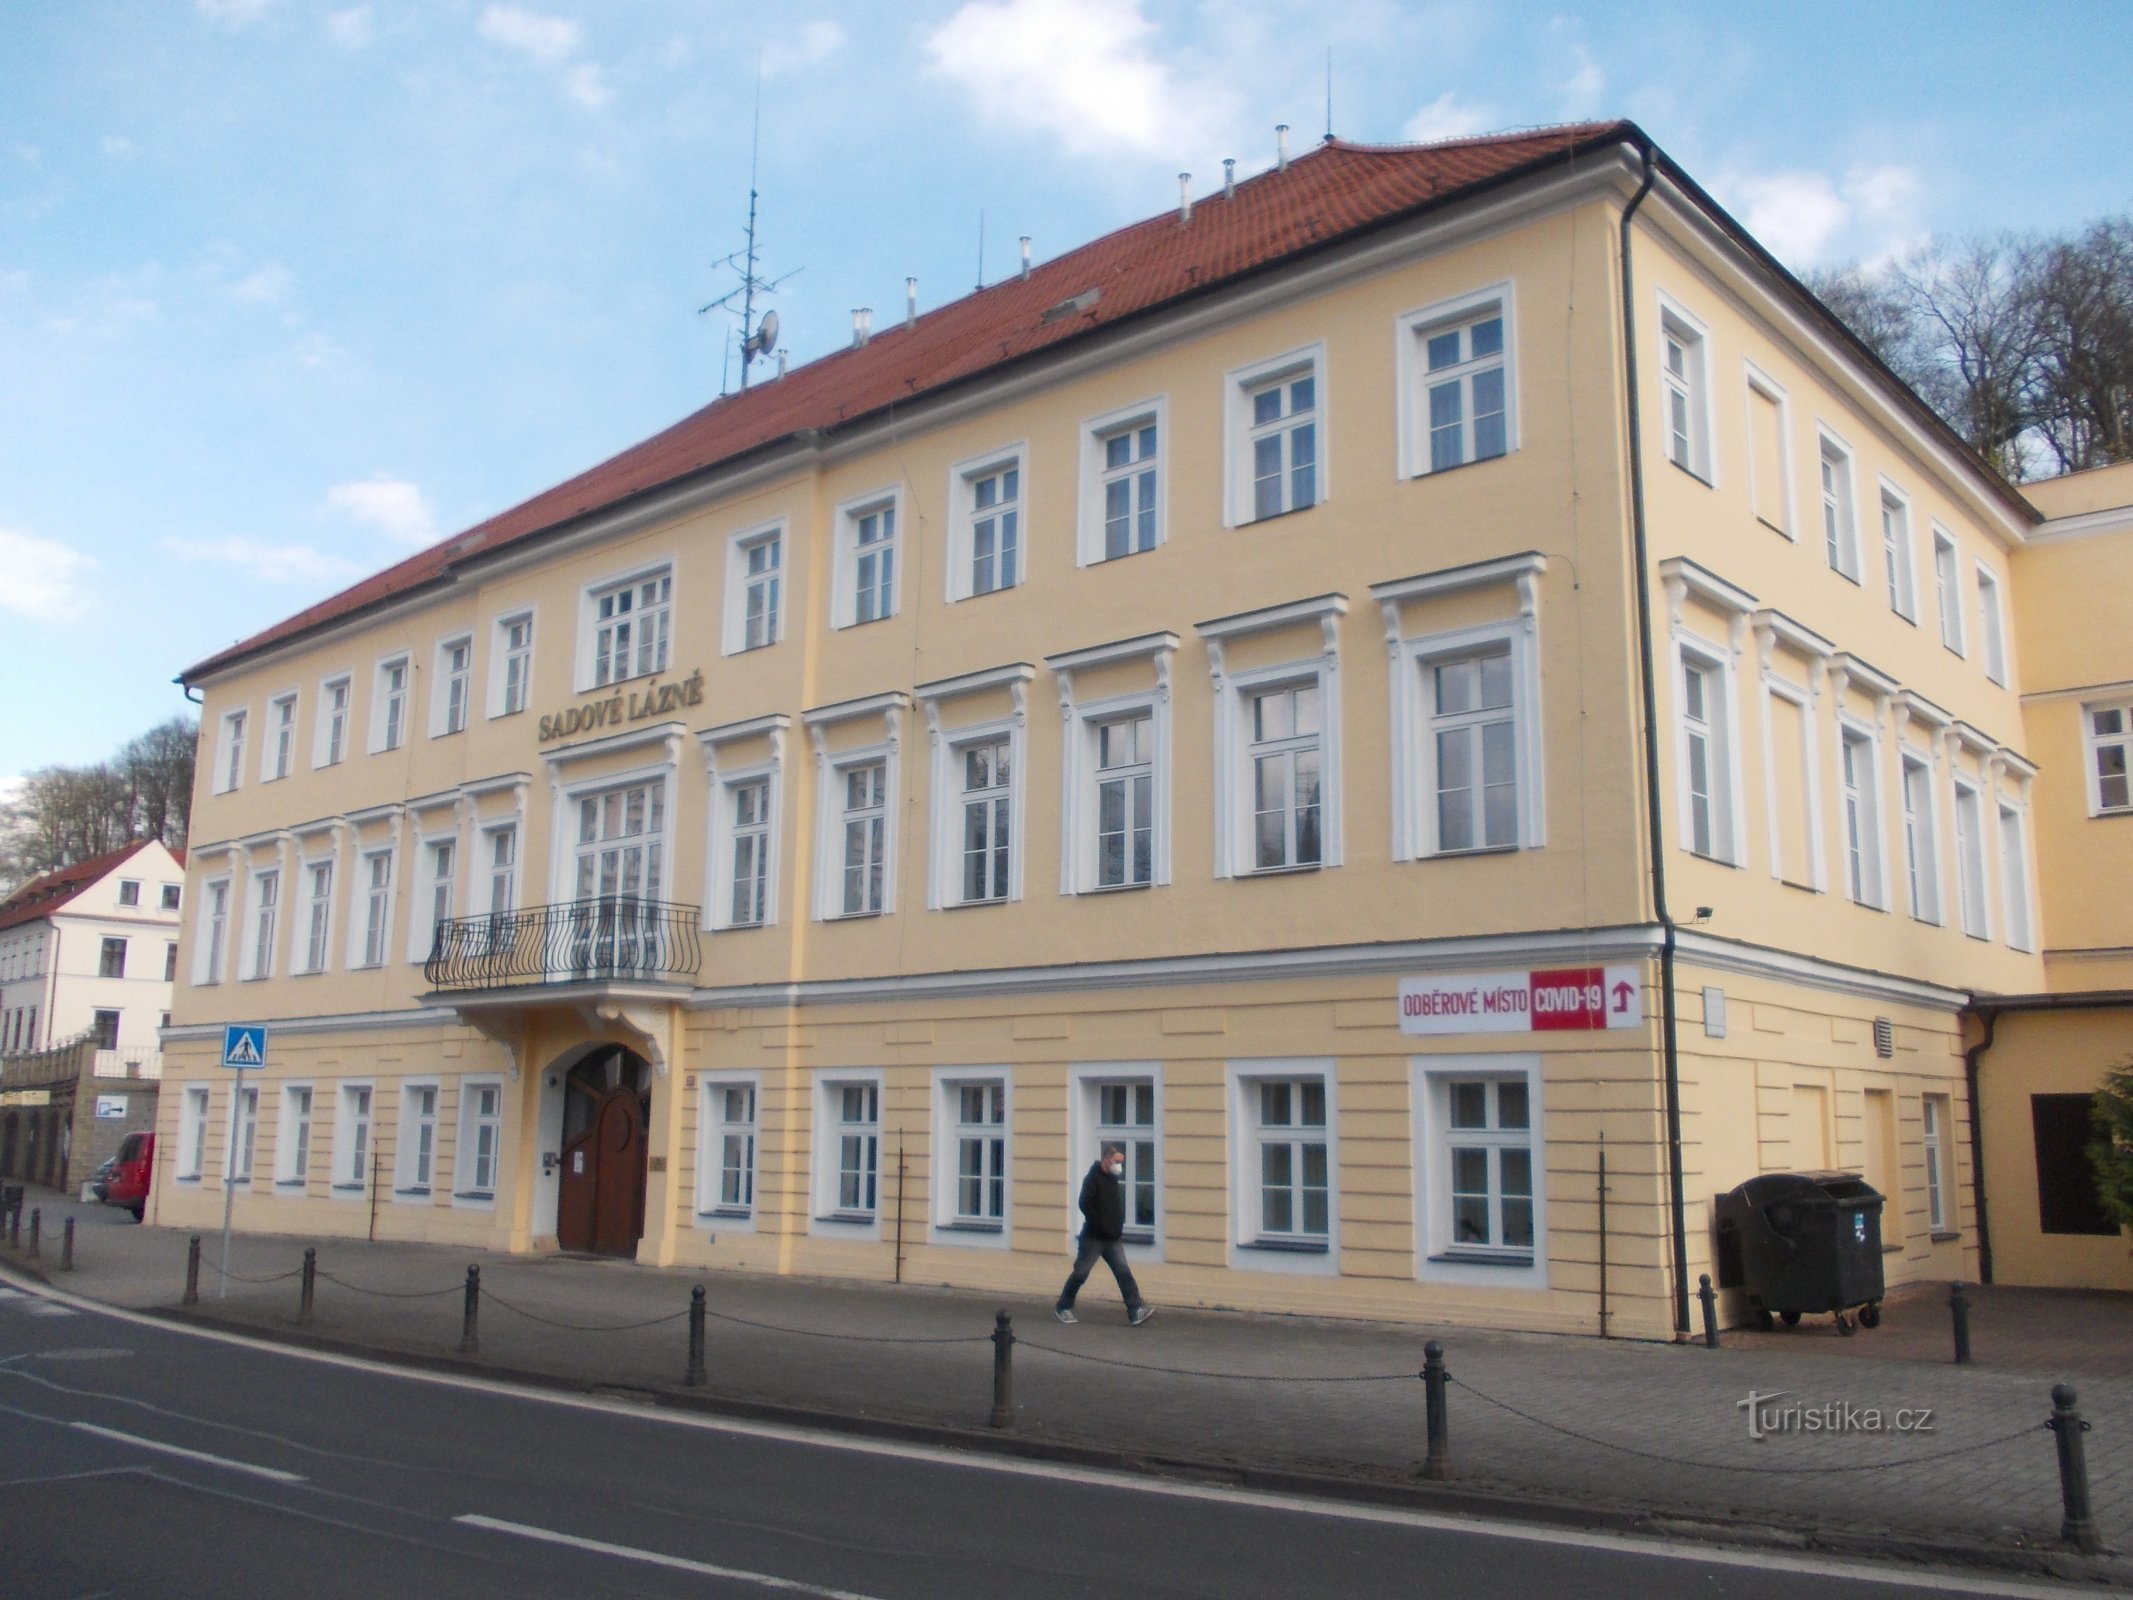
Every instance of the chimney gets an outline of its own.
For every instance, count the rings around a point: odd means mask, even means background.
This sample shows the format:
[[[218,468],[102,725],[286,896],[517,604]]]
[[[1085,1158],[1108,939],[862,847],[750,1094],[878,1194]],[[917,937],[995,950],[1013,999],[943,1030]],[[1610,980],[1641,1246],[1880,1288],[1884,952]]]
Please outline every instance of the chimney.
[[[1289,124],[1278,124],[1275,129],[1277,136],[1277,170],[1285,171],[1289,163],[1288,140]]]
[[[1192,201],[1190,189],[1191,173],[1185,172],[1179,174],[1180,191],[1179,220],[1181,225],[1189,224],[1192,216]]]
[[[854,308],[852,315],[853,320],[852,347],[857,348],[867,345],[871,336],[872,308]]]
[[[1021,260],[1020,269],[1020,276],[1024,281],[1029,278],[1031,270],[1031,236],[1023,235],[1019,239]]]
[[[917,318],[917,277],[911,276],[906,278],[906,290],[907,298],[905,324],[907,330],[915,326]]]
[[[786,375],[788,358],[786,350],[781,347],[776,353],[778,365],[777,376],[781,379]]]
[[[1236,163],[1234,158],[1224,158],[1224,199],[1230,199],[1234,198],[1235,186],[1234,170]]]

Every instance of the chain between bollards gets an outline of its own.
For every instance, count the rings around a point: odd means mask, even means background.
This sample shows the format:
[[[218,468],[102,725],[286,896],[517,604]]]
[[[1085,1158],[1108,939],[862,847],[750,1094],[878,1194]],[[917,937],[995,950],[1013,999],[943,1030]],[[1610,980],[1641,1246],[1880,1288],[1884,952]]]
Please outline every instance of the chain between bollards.
[[[993,1403],[988,1425],[995,1428],[1011,1426],[1014,1410],[1012,1386],[1012,1349],[1016,1341],[1008,1312],[1001,1310],[996,1313],[995,1329],[990,1337],[994,1347],[994,1370]]]
[[[1451,1465],[1449,1455],[1447,1374],[1442,1344],[1433,1340],[1425,1345],[1425,1363],[1421,1376],[1425,1386],[1427,1449],[1422,1474],[1427,1480],[1442,1481],[1451,1478]]]
[[[2090,1426],[2079,1414],[2076,1389],[2063,1383],[2052,1388],[2054,1411],[2047,1424],[2056,1434],[2064,1516],[2060,1536],[2062,1541],[2084,1553],[2093,1554],[2101,1549],[2101,1541],[2092,1514],[2083,1436]]]
[[[478,1265],[470,1265],[467,1270],[465,1287],[462,1337],[459,1346],[460,1353],[467,1354],[479,1353],[478,1321],[480,1286],[480,1273]]]
[[[1956,1281],[1951,1287],[1949,1303],[1952,1324],[1954,1363],[1959,1364],[1970,1364],[1972,1359],[1970,1329],[1970,1304],[1962,1281]]]
[[[689,1349],[687,1369],[683,1380],[684,1386],[702,1386],[706,1383],[705,1343],[706,1290],[700,1285],[692,1289],[689,1313]]]
[[[1716,1293],[1709,1274],[1701,1274],[1698,1293],[1702,1312],[1705,1348],[1719,1348],[1719,1333],[1717,1324]]]
[[[187,1253],[186,1282],[182,1303],[186,1305],[198,1304],[202,1241],[200,1235],[190,1236]]]
[[[41,1231],[41,1208],[33,1208],[31,1212],[30,1237],[27,1253],[28,1259],[41,1259],[40,1243]]]
[[[76,1219],[70,1215],[64,1221],[62,1237],[62,1250],[60,1269],[64,1271],[72,1271],[74,1267],[74,1246]]]
[[[307,1247],[304,1252],[301,1276],[300,1297],[297,1319],[298,1325],[308,1325],[313,1322],[315,1285],[317,1266],[317,1252],[315,1247]]]

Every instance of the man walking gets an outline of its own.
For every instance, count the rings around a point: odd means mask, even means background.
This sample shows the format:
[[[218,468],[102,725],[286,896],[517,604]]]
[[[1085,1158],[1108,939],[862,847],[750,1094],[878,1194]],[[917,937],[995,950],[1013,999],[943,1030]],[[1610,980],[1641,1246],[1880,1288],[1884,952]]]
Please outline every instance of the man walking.
[[[1137,1327],[1154,1315],[1154,1308],[1143,1303],[1121,1243],[1125,1212],[1121,1173],[1125,1162],[1123,1145],[1108,1142],[1084,1179],[1078,1203],[1084,1222],[1074,1266],[1055,1305],[1055,1316],[1061,1323],[1075,1323],[1074,1302],[1099,1256],[1110,1266],[1125,1303],[1129,1324]]]

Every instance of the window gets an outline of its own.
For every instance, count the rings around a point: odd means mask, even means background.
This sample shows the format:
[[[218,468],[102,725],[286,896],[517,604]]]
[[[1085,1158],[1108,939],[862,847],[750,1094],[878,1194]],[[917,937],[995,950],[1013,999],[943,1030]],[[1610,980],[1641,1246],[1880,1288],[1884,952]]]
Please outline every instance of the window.
[[[1402,474],[1413,477],[1503,456],[1516,446],[1510,358],[1510,286],[1501,287],[1402,318],[1398,356],[1401,366],[1400,401],[1404,413]]]
[[[331,859],[309,863],[306,868],[306,938],[304,959],[300,971],[307,973],[317,973],[326,969],[328,959],[332,909],[332,890],[335,864]]]
[[[845,508],[840,517],[841,546],[839,626],[851,626],[882,620],[894,614],[896,599],[898,500],[893,496]]]
[[[1444,1174],[1449,1184],[1450,1252],[1510,1252],[1529,1257],[1535,1244],[1533,1162],[1528,1094],[1525,1079],[1453,1079],[1445,1084],[1447,1107]]]
[[[501,1083],[491,1080],[468,1080],[462,1084],[457,1156],[455,1166],[456,1200],[475,1202],[492,1202],[498,1181],[503,1092]]]
[[[1975,787],[1957,778],[1955,785],[1954,826],[1958,871],[1959,913],[1963,933],[1981,939],[1990,937],[1985,858],[1986,843],[1982,793]]]
[[[1665,404],[1668,459],[1680,468],[1709,483],[1713,478],[1707,374],[1707,345],[1703,332],[1686,314],[1670,306],[1661,307],[1662,375]]]
[[[221,722],[220,746],[216,771],[218,778],[217,793],[231,792],[240,786],[242,776],[247,715],[244,710],[226,713]]]
[[[668,663],[672,600],[672,569],[662,569],[592,590],[589,597],[593,626],[591,686],[596,687],[664,671]]]
[[[251,978],[264,979],[272,975],[280,874],[277,869],[254,873],[253,880],[255,934]]]
[[[1144,711],[1094,724],[1092,731],[1095,745],[1095,887],[1102,888],[1146,886],[1154,881],[1155,809],[1154,805],[1155,747],[1152,713]]]
[[[1960,656],[1965,653],[1958,553],[1953,538],[1936,528],[1933,535],[1933,553],[1937,604],[1939,608],[1941,639],[1946,648]]]
[[[435,1162],[439,1092],[437,1084],[410,1084],[402,1087],[396,1153],[395,1196],[423,1197],[431,1192]]]
[[[92,1032],[99,1050],[114,1050],[118,1047],[121,1013],[115,1009],[95,1009],[92,1018]]]
[[[2003,802],[1998,805],[1998,815],[2003,908],[2007,943],[2015,949],[2027,951],[2033,949],[2027,877],[2025,828],[2021,811]]]
[[[190,1085],[185,1089],[178,1126],[178,1143],[176,1174],[179,1181],[198,1182],[203,1173],[205,1136],[209,1112],[209,1086]]]
[[[425,961],[438,948],[439,927],[454,916],[457,866],[457,840],[451,836],[426,840],[422,847],[424,893],[418,897],[415,915],[417,920],[410,932],[408,959],[414,962]]]
[[[2133,767],[2133,703],[2113,706],[2085,706],[2084,717],[2090,779],[2091,815],[2133,810],[2133,776],[2129,776],[2129,767]]]
[[[468,635],[441,643],[439,647],[431,727],[431,737],[447,736],[464,731],[468,721],[472,671],[472,639]]]
[[[392,849],[367,852],[362,856],[363,906],[360,944],[350,965],[375,968],[385,963],[389,941],[393,861]]]
[[[1516,735],[1512,661],[1509,646],[1432,660],[1427,667],[1437,853],[1514,847],[1519,843]]]
[[[1101,535],[1098,560],[1111,560],[1152,550],[1161,541],[1160,494],[1160,421],[1150,416],[1101,433],[1096,440],[1099,462],[1096,491],[1099,498]]]
[[[1315,677],[1309,682],[1246,691],[1244,701],[1250,739],[1246,755],[1249,765],[1252,807],[1252,870],[1265,870],[1318,865],[1321,859],[1322,743],[1319,680]]]
[[[1265,1248],[1323,1251],[1330,1249],[1331,1185],[1327,1078],[1319,1074],[1293,1077],[1253,1077],[1242,1081],[1247,1137],[1244,1154],[1252,1203],[1244,1214],[1245,1243]]]
[[[224,878],[204,884],[206,899],[200,915],[200,931],[193,982],[202,986],[221,982],[228,941],[231,880]]]
[[[1923,1148],[1928,1205],[1929,1232],[1936,1234],[1952,1232],[1954,1219],[1950,1102],[1946,1095],[1928,1094],[1922,1097]]]
[[[873,1223],[877,1215],[880,1147],[880,1084],[876,1081],[830,1080],[821,1081],[819,1127],[824,1131],[817,1148],[821,1159],[817,1208],[822,1220]]]
[[[141,900],[141,882],[137,880],[121,880],[118,886],[118,894],[117,899],[119,906],[127,908],[139,907]]]
[[[259,1089],[254,1085],[246,1085],[236,1090],[232,1098],[228,1176],[232,1185],[249,1184],[252,1177],[256,1138]]]
[[[516,843],[518,831],[515,824],[496,827],[487,830],[488,879],[486,912],[494,917],[512,911],[516,904]]]
[[[1000,1232],[1005,1225],[1008,1186],[1007,1163],[1008,1140],[1007,1093],[1004,1079],[972,1081],[941,1079],[936,1083],[942,1119],[942,1149],[953,1149],[953,1167],[942,1171],[937,1217],[942,1228]]]
[[[2004,629],[1999,583],[1994,575],[1982,566],[1978,566],[1977,575],[1980,633],[1986,674],[1991,681],[2004,686],[2007,682],[2007,669]]]
[[[1819,461],[1821,499],[1826,556],[1831,569],[1857,583],[1860,569],[1853,489],[1851,456],[1842,446],[1825,434],[1821,439]]]
[[[1393,719],[1393,857],[1401,861],[1493,849],[1537,848],[1545,839],[1539,734],[1537,634],[1514,620],[1398,640],[1390,660]]]
[[[2121,1227],[2104,1211],[2088,1150],[2097,1137],[2093,1116],[2094,1096],[2087,1094],[2047,1094],[2031,1096],[2038,1187],[2039,1231],[2046,1234],[2118,1236]]]
[[[1120,1176],[1125,1198],[1124,1240],[1131,1244],[1154,1244],[1158,1229],[1159,1159],[1155,1079],[1149,1076],[1114,1080],[1095,1079],[1086,1082],[1088,1142],[1084,1160],[1070,1164],[1070,1180],[1077,1188],[1087,1165],[1114,1143],[1124,1150],[1126,1164]]]
[[[731,818],[731,866],[728,926],[759,926],[766,921],[770,834],[770,782],[766,776],[727,785],[726,798]]]
[[[360,1193],[367,1190],[371,1180],[373,1165],[371,1134],[373,1089],[367,1084],[345,1084],[339,1090],[335,1133],[332,1184],[335,1191]]]
[[[1772,380],[1752,366],[1748,370],[1747,391],[1748,413],[1747,451],[1752,509],[1758,520],[1789,538],[1793,537],[1791,463],[1784,391]]]
[[[1229,373],[1226,448],[1230,484],[1225,525],[1238,526],[1311,507],[1326,497],[1323,446],[1328,436],[1323,425],[1325,351],[1321,345]]]
[[[179,910],[182,890],[180,885],[168,884],[162,886],[160,898],[160,910],[172,912]]]
[[[842,802],[841,884],[838,903],[840,916],[876,915],[884,910],[888,843],[887,826],[887,761],[883,759],[856,762],[836,770]]]
[[[262,753],[262,781],[273,781],[287,777],[292,769],[296,731],[297,695],[291,693],[271,699],[268,704],[269,720],[267,744]]]
[[[306,1183],[309,1169],[313,1114],[313,1089],[307,1085],[291,1085],[283,1087],[277,1135],[275,1180],[277,1185],[300,1188]]]
[[[1008,900],[1011,896],[1013,769],[1010,738],[1004,735],[954,746],[950,762],[960,779],[959,817],[960,901],[965,904]]]
[[[399,749],[406,740],[407,707],[410,667],[409,659],[403,656],[380,663],[377,669],[372,722],[371,750],[374,754]]]
[[[718,1081],[707,1073],[703,1087],[703,1137],[700,1148],[698,1215],[740,1219],[752,1217],[755,1193],[758,1125],[757,1088],[755,1081]]]
[[[782,634],[782,526],[736,535],[729,545],[727,579],[726,654],[758,649],[777,643]]]
[[[1915,623],[1917,613],[1908,503],[1884,486],[1880,502],[1882,537],[1890,607],[1898,615]]]
[[[176,941],[169,941],[165,947],[166,953],[162,981],[166,983],[174,983],[177,975],[178,953],[178,945]]]
[[[1017,586],[1024,576],[1024,489],[1023,454],[1019,446],[1013,453],[997,454],[952,468],[950,480],[952,514],[949,548],[948,597],[952,602]]]
[[[1856,904],[1885,908],[1880,852],[1882,829],[1878,789],[1878,743],[1872,734],[1847,725],[1840,731],[1840,750],[1847,893]]]
[[[126,975],[126,961],[128,941],[124,938],[105,937],[101,941],[98,975],[103,978],[114,978],[123,979]]]
[[[1902,758],[1902,796],[1909,911],[1916,920],[1937,924],[1941,921],[1939,893],[1939,869],[1932,767],[1926,761],[1906,753]]]
[[[531,611],[500,618],[496,624],[496,674],[492,716],[508,716],[524,711],[530,701],[532,669],[534,618]]]
[[[1680,652],[1681,709],[1679,739],[1684,846],[1694,853],[1718,861],[1735,862],[1730,675],[1720,656],[1695,653],[1684,644]]]
[[[352,680],[345,675],[321,682],[320,709],[314,753],[314,766],[322,768],[340,763],[346,754]]]

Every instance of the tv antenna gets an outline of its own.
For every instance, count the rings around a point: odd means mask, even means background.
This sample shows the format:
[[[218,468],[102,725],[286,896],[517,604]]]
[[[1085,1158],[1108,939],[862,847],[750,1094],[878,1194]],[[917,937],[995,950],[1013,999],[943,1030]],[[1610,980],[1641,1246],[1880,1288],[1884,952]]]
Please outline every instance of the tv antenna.
[[[797,268],[770,280],[757,274],[757,216],[759,195],[757,180],[760,141],[761,67],[759,58],[751,149],[750,191],[744,250],[728,256],[719,264],[737,273],[741,282],[733,291],[699,308],[699,316],[719,310],[739,318],[741,368],[740,389],[747,389],[751,362],[775,349],[779,330],[777,311],[766,308],[758,320],[755,307],[758,296],[768,296],[802,269]],[[726,393],[726,373],[722,370],[721,394]]]

